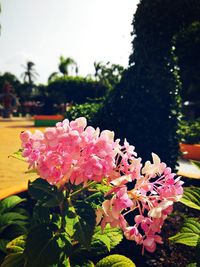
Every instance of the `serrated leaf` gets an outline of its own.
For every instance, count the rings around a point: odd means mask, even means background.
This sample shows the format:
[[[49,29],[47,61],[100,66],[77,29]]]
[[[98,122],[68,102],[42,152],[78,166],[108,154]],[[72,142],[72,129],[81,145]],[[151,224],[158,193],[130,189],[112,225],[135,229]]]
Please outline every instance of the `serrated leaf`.
[[[170,237],[169,240],[174,241],[172,242],[184,244],[190,246],[196,246],[199,238],[200,236],[200,223],[196,220],[192,218],[186,220],[185,221],[182,228],[180,232],[174,236]]]
[[[18,253],[14,253],[10,254],[7,256],[5,258],[2,264],[1,263],[1,267],[20,267],[24,266],[24,260],[23,253],[19,252]]]
[[[110,247],[111,249],[118,245],[122,240],[123,239],[123,235],[121,229],[117,228],[111,228],[108,224],[102,233],[102,230],[100,226],[99,226],[95,228],[94,237],[93,235],[93,240],[98,239],[95,237],[102,236],[107,236],[110,240]]]
[[[14,195],[9,197],[8,197],[0,201],[0,214],[4,214],[2,213],[7,212],[11,210],[15,207],[22,202],[23,202],[27,199],[23,199],[18,196]]]
[[[74,235],[75,240],[79,241],[81,245],[82,245],[88,249],[90,248],[90,246],[96,222],[96,218],[95,211],[89,204],[81,202],[77,202],[75,206],[75,211],[77,216],[77,221],[74,225],[75,232]]]
[[[112,255],[106,257],[99,261],[96,265],[96,267],[136,267],[136,265],[128,258],[124,256],[116,254]]]
[[[105,235],[100,235],[96,234],[94,238],[95,241],[99,241],[103,243],[107,247],[108,251],[109,252],[110,252],[111,246],[111,241],[109,237]]]
[[[27,236],[23,235],[21,236],[20,236],[14,239],[7,244],[6,248],[8,253],[14,253],[23,252],[25,247],[26,237]]]
[[[9,159],[11,157],[25,162],[26,160],[22,155],[23,149],[19,149],[19,150],[10,155],[9,154]]]
[[[122,241],[123,237],[122,231],[118,228],[112,228],[108,225],[107,225],[103,234],[101,229],[99,226],[95,228],[94,234],[93,237],[91,244],[90,250],[89,251],[85,248],[82,247],[75,250],[71,258],[75,261],[81,260],[82,258],[87,259],[90,255],[90,259],[92,257],[96,258],[97,256],[102,255],[108,253],[108,248],[104,241],[103,243],[100,237],[99,239],[99,236],[102,236],[102,239],[105,235],[110,241],[110,249],[114,248],[117,245]]]
[[[200,188],[198,187],[186,187],[185,189],[184,187],[184,192],[183,196],[180,200],[181,203],[185,204],[185,205],[195,209],[200,210]]]
[[[59,260],[61,249],[60,249],[57,241],[58,237],[54,233],[57,229],[56,225],[50,224],[41,224],[31,229],[28,235],[26,240],[26,244],[24,252],[25,258],[25,267],[42,267],[51,265],[57,263]]]
[[[53,185],[50,185],[46,180],[39,178],[32,182],[29,182],[28,191],[31,196],[35,199],[41,202],[44,206],[51,207],[55,207],[60,205],[60,204],[63,200],[63,193],[60,191],[59,191],[57,187]]]

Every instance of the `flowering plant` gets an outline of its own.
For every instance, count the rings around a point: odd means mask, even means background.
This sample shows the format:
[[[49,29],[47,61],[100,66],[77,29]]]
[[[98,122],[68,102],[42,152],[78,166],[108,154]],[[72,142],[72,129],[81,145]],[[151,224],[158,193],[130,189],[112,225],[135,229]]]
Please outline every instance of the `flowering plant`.
[[[162,162],[156,154],[152,153],[153,162],[147,161],[143,166],[133,147],[126,140],[121,145],[119,139],[115,140],[113,132],[106,130],[102,132],[98,129],[88,126],[85,118],[79,118],[71,122],[67,120],[57,123],[55,127],[48,128],[43,132],[37,130],[33,133],[26,131],[22,132],[20,136],[22,143],[22,155],[29,165],[30,171],[36,171],[41,178],[29,183],[29,194],[37,201],[34,209],[35,219],[30,231],[26,238],[26,245],[24,251],[26,266],[31,266],[32,260],[36,265],[35,258],[40,249],[40,243],[47,239],[49,247],[54,247],[54,256],[50,255],[42,262],[48,262],[47,266],[59,261],[64,262],[76,261],[80,252],[91,251],[101,243],[108,251],[114,246],[121,241],[120,230],[128,240],[133,240],[142,247],[142,253],[146,250],[154,253],[157,243],[162,244],[160,233],[164,221],[172,211],[173,203],[179,200],[183,194],[182,181]],[[118,232],[118,241],[114,238]],[[35,245],[35,252],[31,249]],[[41,241],[40,235],[44,236]]]

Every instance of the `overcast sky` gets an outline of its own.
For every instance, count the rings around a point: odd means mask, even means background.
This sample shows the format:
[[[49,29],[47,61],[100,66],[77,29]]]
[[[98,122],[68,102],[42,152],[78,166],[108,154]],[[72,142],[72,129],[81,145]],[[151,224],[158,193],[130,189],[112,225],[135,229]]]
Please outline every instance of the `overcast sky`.
[[[58,62],[61,55],[65,57],[72,57],[78,63],[80,74],[84,76],[88,74],[94,74],[93,61],[100,61],[120,64],[126,67],[128,64],[128,59],[132,49],[131,44],[132,39],[131,34],[132,28],[131,23],[139,0],[1,0],[2,11],[0,15],[0,23],[2,28],[0,39],[0,73],[7,71],[14,73],[19,79],[24,67],[27,60],[32,61],[36,64],[35,68],[39,74],[37,82],[46,83],[49,76],[52,72],[57,71]]]

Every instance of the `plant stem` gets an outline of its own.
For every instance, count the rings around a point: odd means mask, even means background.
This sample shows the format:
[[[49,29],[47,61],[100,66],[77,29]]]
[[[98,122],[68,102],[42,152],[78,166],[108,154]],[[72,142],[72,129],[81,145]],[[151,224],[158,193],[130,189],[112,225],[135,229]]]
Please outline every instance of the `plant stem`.
[[[84,187],[76,191],[71,194],[70,193],[70,197],[76,196],[77,195],[87,189],[91,186],[96,184],[98,182],[95,181],[93,181],[89,183]]]

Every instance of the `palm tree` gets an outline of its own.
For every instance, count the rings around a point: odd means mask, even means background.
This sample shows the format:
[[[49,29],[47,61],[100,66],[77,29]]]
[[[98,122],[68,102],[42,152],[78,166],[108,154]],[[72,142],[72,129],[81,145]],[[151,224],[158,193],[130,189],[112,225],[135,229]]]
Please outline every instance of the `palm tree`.
[[[79,69],[77,64],[75,60],[69,57],[65,58],[62,56],[60,56],[60,61],[58,65],[59,72],[55,72],[51,73],[49,77],[48,78],[48,82],[54,81],[56,78],[60,77],[59,73],[60,73],[64,76],[69,76],[69,69],[70,71],[71,76],[73,76],[74,72],[76,76],[78,76]]]
[[[31,87],[33,84],[35,79],[36,81],[38,74],[35,70],[34,67],[35,65],[36,64],[30,61],[27,61],[26,66],[24,66],[25,70],[25,71],[26,72],[22,73],[22,77],[24,81],[25,82],[27,82]]]
[[[69,74],[69,67],[71,67],[71,75],[75,70],[76,75],[78,75],[78,68],[77,64],[75,60],[69,57],[65,58],[62,55],[60,58],[60,62],[58,66],[59,71],[65,76],[68,76]]]

